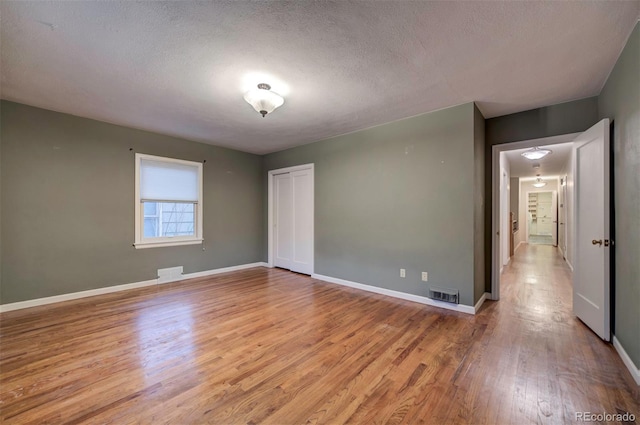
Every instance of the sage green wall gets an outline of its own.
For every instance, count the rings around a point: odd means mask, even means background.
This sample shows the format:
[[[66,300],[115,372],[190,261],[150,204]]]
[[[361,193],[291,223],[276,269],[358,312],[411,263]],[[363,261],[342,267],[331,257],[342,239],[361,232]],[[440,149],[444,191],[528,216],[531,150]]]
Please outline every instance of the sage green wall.
[[[146,280],[156,278],[156,269],[182,265],[187,273],[261,261],[263,256],[262,157],[254,155],[54,112],[15,103],[3,101],[1,105],[1,140],[2,266],[2,303],[8,303]],[[207,162],[204,166],[204,247],[199,245],[135,250],[132,246],[134,239],[134,152]]]
[[[485,268],[484,235],[485,230],[484,225],[484,209],[485,193],[484,189],[485,159],[485,118],[474,103],[474,175],[473,179],[474,191],[474,303],[477,302],[485,291]]]
[[[462,304],[474,305],[474,213],[474,103],[462,105],[418,116],[264,156],[264,171],[308,163],[315,163],[315,273],[418,295],[427,296],[429,285],[459,289]],[[421,271],[429,271],[429,283],[420,282]],[[406,278],[399,278],[399,268],[406,268]]]
[[[640,132],[640,24],[637,24],[606,83],[598,99],[599,118],[610,118],[614,123],[613,146],[615,191],[614,189],[616,230],[615,239],[615,274],[615,325],[614,334],[637,367],[640,367]]]

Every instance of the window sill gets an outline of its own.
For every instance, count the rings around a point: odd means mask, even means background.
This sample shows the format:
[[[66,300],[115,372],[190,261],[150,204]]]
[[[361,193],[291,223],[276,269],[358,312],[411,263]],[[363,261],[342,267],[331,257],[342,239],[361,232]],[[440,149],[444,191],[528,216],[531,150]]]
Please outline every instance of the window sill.
[[[190,239],[186,240],[171,240],[167,241],[147,242],[137,242],[133,244],[136,249],[141,249],[162,247],[166,247],[186,245],[190,245],[201,244],[203,243],[203,239]]]

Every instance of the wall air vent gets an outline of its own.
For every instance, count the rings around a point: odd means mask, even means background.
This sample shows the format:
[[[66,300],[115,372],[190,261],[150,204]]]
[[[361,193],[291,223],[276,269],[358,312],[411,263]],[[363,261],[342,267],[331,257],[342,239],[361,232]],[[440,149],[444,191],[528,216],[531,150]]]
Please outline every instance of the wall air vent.
[[[167,283],[182,280],[183,266],[174,267],[161,269],[157,269],[158,279],[158,284]]]
[[[446,289],[435,287],[430,287],[429,292],[429,298],[436,300],[455,304],[459,304],[459,291],[452,289]]]

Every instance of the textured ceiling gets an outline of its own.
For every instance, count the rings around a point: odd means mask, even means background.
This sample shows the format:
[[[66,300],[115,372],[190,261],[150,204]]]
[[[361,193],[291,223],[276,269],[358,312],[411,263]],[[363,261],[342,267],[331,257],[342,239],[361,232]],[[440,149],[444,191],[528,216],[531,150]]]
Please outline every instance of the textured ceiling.
[[[538,146],[552,150],[552,153],[537,161],[531,161],[521,156],[521,153],[531,148],[506,151],[505,153],[509,164],[511,177],[535,177],[538,173],[542,177],[555,176],[559,176],[566,172],[566,166],[571,156],[571,151],[574,143],[561,143],[563,144],[545,145]],[[532,168],[535,163],[540,165],[539,169]]]
[[[322,1],[94,2],[17,2],[1,1],[1,92],[2,98],[58,111],[256,153],[267,153],[474,100],[487,118],[598,94],[638,18],[640,2],[446,2]],[[243,101],[243,93],[259,82],[266,82],[286,97],[285,105],[264,119]]]

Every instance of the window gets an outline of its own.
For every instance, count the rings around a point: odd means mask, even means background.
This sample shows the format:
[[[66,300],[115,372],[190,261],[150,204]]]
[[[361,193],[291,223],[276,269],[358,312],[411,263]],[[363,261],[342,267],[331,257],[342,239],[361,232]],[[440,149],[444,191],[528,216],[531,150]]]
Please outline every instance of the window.
[[[136,198],[135,213],[135,248],[141,248],[195,244],[202,243],[202,163],[141,154],[136,154],[136,177],[135,194]]]

